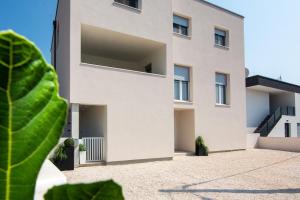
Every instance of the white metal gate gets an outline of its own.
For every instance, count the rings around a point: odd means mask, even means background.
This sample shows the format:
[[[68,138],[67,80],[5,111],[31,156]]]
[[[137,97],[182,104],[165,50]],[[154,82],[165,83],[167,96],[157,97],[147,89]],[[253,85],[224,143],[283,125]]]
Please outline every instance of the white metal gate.
[[[88,138],[82,138],[83,140],[83,142],[86,148],[86,161],[89,162],[94,162],[103,161],[104,159],[104,137],[90,137]]]

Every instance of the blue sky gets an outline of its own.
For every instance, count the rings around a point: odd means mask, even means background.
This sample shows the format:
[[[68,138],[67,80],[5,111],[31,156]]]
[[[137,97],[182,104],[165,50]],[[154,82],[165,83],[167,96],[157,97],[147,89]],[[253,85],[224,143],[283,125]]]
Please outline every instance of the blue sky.
[[[245,44],[246,66],[249,68],[252,75],[258,74],[276,78],[282,76],[283,80],[300,85],[300,36],[296,36],[300,33],[300,11],[299,13],[300,4],[300,0],[208,0],[211,2],[241,14],[245,17]],[[36,43],[42,51],[47,60],[50,61],[50,48],[52,32],[52,21],[55,14],[56,4],[56,0],[2,0],[0,10],[0,30],[7,29],[12,29],[25,36]]]

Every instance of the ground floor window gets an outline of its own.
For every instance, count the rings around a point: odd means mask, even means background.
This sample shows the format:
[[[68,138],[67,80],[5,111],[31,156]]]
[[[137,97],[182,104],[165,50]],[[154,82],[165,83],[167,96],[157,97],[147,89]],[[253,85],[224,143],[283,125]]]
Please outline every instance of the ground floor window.
[[[216,73],[215,81],[216,93],[216,104],[218,104],[223,105],[228,104],[227,95],[228,97],[227,92],[228,78],[226,74]]]
[[[300,137],[300,123],[297,123],[297,137]]]

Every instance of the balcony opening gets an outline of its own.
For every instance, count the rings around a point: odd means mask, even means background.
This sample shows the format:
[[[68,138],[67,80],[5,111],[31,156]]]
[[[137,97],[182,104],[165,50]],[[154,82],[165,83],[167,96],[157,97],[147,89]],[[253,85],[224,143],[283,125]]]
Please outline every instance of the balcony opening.
[[[90,26],[86,25],[82,25],[81,30],[81,62],[84,63],[97,65],[141,72],[163,75],[166,75],[166,44],[117,32],[100,28]]]

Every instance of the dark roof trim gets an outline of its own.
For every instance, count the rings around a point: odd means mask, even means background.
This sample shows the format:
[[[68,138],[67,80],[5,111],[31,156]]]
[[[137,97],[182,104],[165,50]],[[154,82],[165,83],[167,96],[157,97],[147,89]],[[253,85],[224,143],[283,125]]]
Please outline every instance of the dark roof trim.
[[[58,8],[59,6],[60,0],[57,0],[56,8],[55,15],[53,22],[53,24],[56,23],[57,16],[58,12]],[[54,37],[54,25],[53,27],[52,36],[51,43],[51,47],[50,51],[51,51],[53,47]]]
[[[239,14],[224,8],[209,2],[205,0],[197,0],[213,8],[215,8],[225,12],[231,14],[240,18],[244,19],[245,17]]]
[[[300,86],[298,85],[293,84],[270,78],[258,75],[254,76],[246,78],[246,87],[256,86],[259,85],[277,89],[291,92],[300,93]]]

